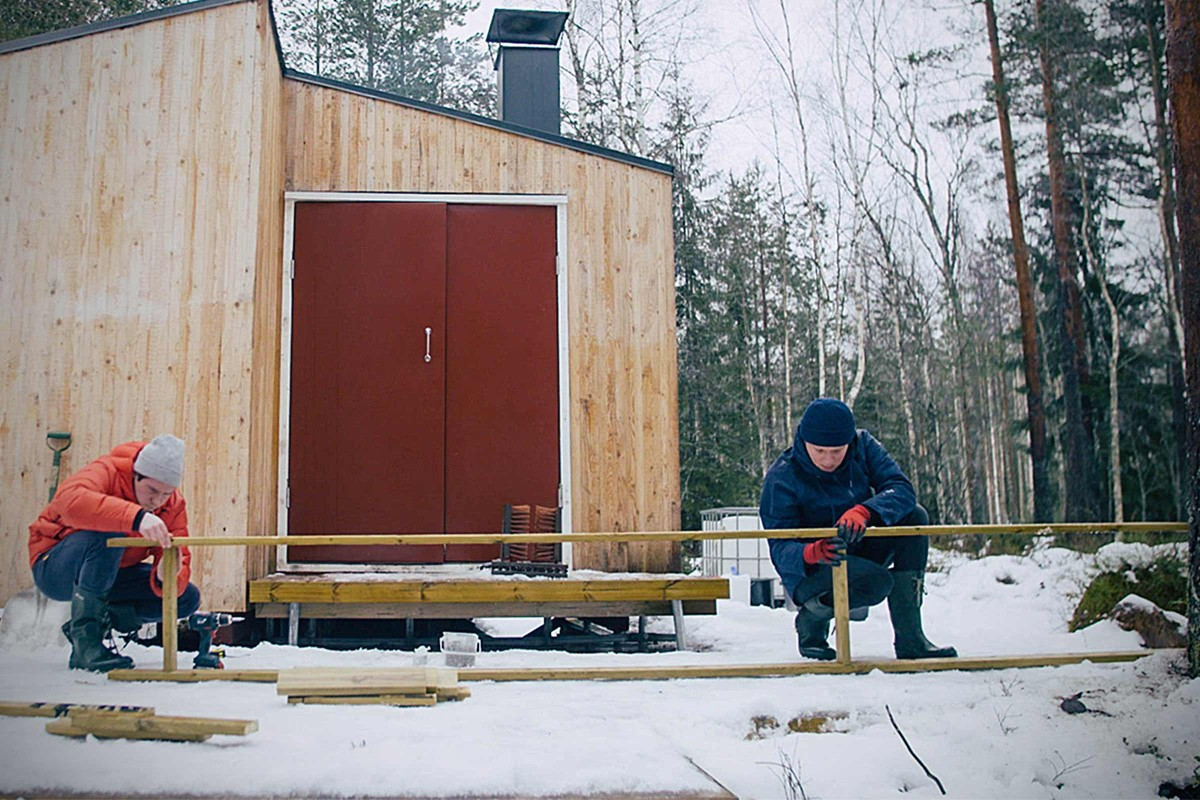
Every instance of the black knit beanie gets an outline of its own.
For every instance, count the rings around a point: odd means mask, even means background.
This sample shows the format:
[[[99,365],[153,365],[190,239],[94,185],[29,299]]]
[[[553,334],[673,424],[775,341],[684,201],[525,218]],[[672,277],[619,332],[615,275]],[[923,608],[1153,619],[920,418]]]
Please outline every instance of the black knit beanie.
[[[807,407],[802,418],[799,430],[800,436],[805,442],[822,447],[837,447],[850,444],[856,436],[857,431],[853,413],[847,405],[839,400],[831,398],[817,398]]]

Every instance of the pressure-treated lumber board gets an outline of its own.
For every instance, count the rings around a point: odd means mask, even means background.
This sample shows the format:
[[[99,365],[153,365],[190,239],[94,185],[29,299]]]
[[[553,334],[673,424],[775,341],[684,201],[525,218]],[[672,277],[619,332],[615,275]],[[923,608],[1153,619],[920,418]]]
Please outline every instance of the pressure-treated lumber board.
[[[620,543],[767,538],[790,539],[816,539],[836,536],[836,528],[718,531],[622,531],[567,533],[509,534],[498,533],[464,534],[429,533],[425,534],[383,535],[227,536],[190,537],[185,544],[190,547],[307,546],[340,544],[347,545],[554,543]],[[1187,532],[1187,523],[1162,521],[1122,523],[1111,522],[983,525],[945,525],[874,527],[867,529],[866,537],[996,535],[1001,534]],[[111,547],[145,546],[145,540],[138,538],[113,538],[106,543]]]
[[[729,596],[728,580],[724,578],[641,578],[637,579],[589,580],[430,580],[364,581],[264,579],[250,582],[250,603],[276,602],[435,603],[545,603],[696,600],[725,598]]]
[[[404,706],[431,706],[436,704],[440,698],[438,694],[432,693],[423,694],[389,694],[358,696],[334,696],[324,695],[288,696],[288,704],[347,705],[381,705]]]
[[[47,731],[63,735],[76,736],[89,733],[100,738],[127,738],[202,741],[213,735],[247,735],[258,730],[257,720],[250,720],[171,716],[132,716],[109,712],[96,712],[85,709],[77,709],[68,712],[68,717],[47,724]]]
[[[121,730],[158,731],[174,733],[195,734],[247,735],[258,730],[258,721],[251,719],[239,719],[181,716],[131,716],[102,711],[97,712],[86,709],[76,709],[68,712],[68,717],[76,725],[82,727],[102,727],[106,729]]]
[[[587,602],[441,603],[396,603],[386,602],[364,603],[300,603],[300,617],[306,619],[332,619],[339,618],[362,619],[457,619],[481,617],[603,617],[626,616],[669,616],[672,612],[670,601]],[[254,603],[255,617],[286,619],[289,615],[289,603]],[[683,614],[692,615],[716,615],[716,600],[683,600]]]
[[[423,694],[432,686],[446,686],[458,683],[454,675],[438,675],[433,669],[422,667],[378,669],[342,668],[306,668],[300,667],[280,671],[277,682],[277,694],[292,696],[345,696]]]
[[[439,691],[457,688],[459,684],[458,677],[458,671],[456,668],[444,667],[424,667],[425,673],[426,686],[432,691],[435,690]]]
[[[154,707],[114,705],[98,705],[63,703],[0,701],[0,716],[44,717],[48,718],[63,717],[73,710],[82,709],[90,711],[126,714],[133,716],[152,716],[156,713]]]
[[[439,702],[444,701],[457,701],[465,699],[471,696],[471,691],[466,687],[455,686],[451,687],[438,687],[435,693]]]
[[[849,632],[849,603],[847,565],[844,561],[832,569],[833,586],[834,614],[836,630],[836,648],[837,662],[844,665],[851,663],[851,652]]]
[[[1101,663],[1129,662],[1150,655],[1154,650],[1040,655],[986,656],[917,660],[865,660],[843,665],[832,662],[803,661],[771,664],[748,664],[696,665],[665,667],[614,667],[529,669],[515,668],[465,668],[458,671],[458,681],[615,680],[660,680],[680,678],[696,679],[705,678],[783,677],[807,674],[849,674],[875,671],[909,673],[929,671],[997,669],[1059,666],[1084,662]],[[221,673],[238,673],[230,670],[181,671],[167,674],[159,670],[115,670],[108,673],[110,679],[129,681],[166,681],[189,682],[197,672],[212,673],[198,680],[239,680],[272,681],[277,673],[270,670],[246,670],[252,677],[226,676]]]
[[[217,681],[275,683],[278,676],[278,670],[260,669],[202,669],[165,671],[156,669],[117,669],[106,673],[109,680],[138,682],[143,681],[192,682]]]
[[[962,657],[956,659],[886,660],[853,661],[848,664],[814,661],[778,664],[748,665],[702,665],[663,667],[593,667],[534,669],[512,668],[467,668],[459,671],[460,681],[493,681],[646,680],[754,677],[784,677],[808,674],[858,674],[876,671],[903,673],[934,671],[998,669],[1058,666],[1089,661],[1096,663],[1129,662],[1148,655],[1153,651],[1098,653],[1016,656]]]
[[[164,731],[125,730],[117,731],[99,726],[87,724],[64,717],[52,721],[46,724],[45,729],[48,733],[76,738],[84,738],[90,734],[100,738],[119,738],[193,742],[203,742],[211,738],[211,733],[179,733]]]
[[[161,563],[163,567],[162,620],[160,627],[162,637],[163,671],[172,671],[177,669],[178,641],[178,627],[176,623],[178,616],[178,598],[175,590],[180,563],[180,554],[178,548],[171,547],[163,549]]]

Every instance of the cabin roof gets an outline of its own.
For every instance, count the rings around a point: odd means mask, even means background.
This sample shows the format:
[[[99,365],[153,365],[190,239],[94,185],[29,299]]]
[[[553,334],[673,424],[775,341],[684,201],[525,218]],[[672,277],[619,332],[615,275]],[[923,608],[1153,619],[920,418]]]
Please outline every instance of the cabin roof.
[[[301,72],[287,68],[274,19],[274,14],[271,8],[271,23],[276,53],[284,78],[337,90],[457,119],[639,167],[671,175],[674,171],[671,165],[627,153],[499,120],[367,87]],[[122,29],[172,17],[238,3],[253,2],[257,0],[194,0],[196,1],[44,33],[0,43],[0,55],[12,53],[104,32]]]

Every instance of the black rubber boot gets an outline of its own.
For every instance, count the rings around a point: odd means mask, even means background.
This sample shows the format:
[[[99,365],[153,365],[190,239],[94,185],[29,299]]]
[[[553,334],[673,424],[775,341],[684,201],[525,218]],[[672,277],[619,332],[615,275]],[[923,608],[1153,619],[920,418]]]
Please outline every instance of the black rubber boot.
[[[830,647],[827,640],[829,629],[829,623],[832,616],[814,612],[805,606],[801,606],[795,618],[795,628],[797,633],[799,654],[807,658],[827,661],[836,659],[836,651]]]
[[[897,659],[953,658],[958,656],[954,647],[937,647],[926,639],[922,629],[921,612],[924,573],[915,571],[893,571],[894,585],[888,597],[888,605],[894,632],[894,646]]]
[[[109,631],[107,604],[103,596],[86,591],[77,586],[73,592],[71,604],[71,616],[67,629],[72,648],[69,664],[70,668],[101,672],[107,672],[114,669],[134,667],[132,659],[117,653],[104,644],[104,640]]]

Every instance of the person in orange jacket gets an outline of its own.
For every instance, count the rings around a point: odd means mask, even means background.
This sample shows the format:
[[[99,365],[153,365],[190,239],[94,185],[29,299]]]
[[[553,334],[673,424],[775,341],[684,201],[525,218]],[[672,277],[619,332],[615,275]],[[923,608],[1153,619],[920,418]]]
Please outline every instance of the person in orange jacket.
[[[116,446],[109,454],[96,459],[62,483],[53,498],[30,527],[29,554],[35,585],[51,599],[71,602],[71,618],[64,628],[72,647],[68,667],[101,672],[133,666],[133,660],[114,651],[105,641],[112,629],[131,633],[144,622],[161,621],[162,573],[162,547],[188,534],[186,504],[178,489],[183,477],[184,443],[173,435],[160,435],[148,442],[130,442]],[[186,618],[200,607],[200,592],[190,581],[190,551],[182,546],[176,590],[180,618]],[[107,539],[132,536],[148,539],[148,547],[107,548]]]

